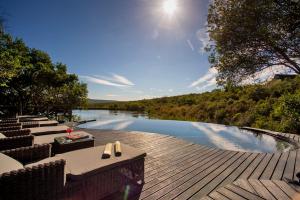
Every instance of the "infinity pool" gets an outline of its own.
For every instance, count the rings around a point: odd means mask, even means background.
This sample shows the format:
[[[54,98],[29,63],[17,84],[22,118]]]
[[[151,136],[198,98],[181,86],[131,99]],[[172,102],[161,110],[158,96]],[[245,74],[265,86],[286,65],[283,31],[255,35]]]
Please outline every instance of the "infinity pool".
[[[206,146],[229,150],[256,152],[267,152],[286,151],[294,147],[292,145],[284,141],[276,139],[273,137],[268,135],[260,134],[240,129],[238,127],[207,123],[170,120],[163,120],[149,119],[146,115],[133,112],[123,111],[93,110],[74,110],[72,114],[79,116],[81,120],[95,119],[98,121],[91,122],[84,124],[78,126],[81,128],[85,128],[107,130],[116,130],[137,131],[150,132],[164,134],[173,136]]]

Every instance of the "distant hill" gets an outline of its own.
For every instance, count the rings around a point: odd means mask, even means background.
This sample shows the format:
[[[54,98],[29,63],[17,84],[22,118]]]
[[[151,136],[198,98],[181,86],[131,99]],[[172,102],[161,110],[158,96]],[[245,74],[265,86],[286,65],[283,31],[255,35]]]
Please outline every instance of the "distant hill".
[[[92,104],[109,103],[116,102],[115,100],[108,100],[94,99],[88,99],[88,103],[89,105]]]
[[[89,105],[88,108],[93,109],[125,110],[134,111],[147,112],[149,117],[163,119],[197,121],[240,126],[248,126],[273,130],[277,131],[295,133],[300,134],[300,76],[293,77],[274,79],[263,84],[247,85],[238,87],[228,86],[221,89],[216,89],[212,91],[199,94],[190,94],[177,96],[135,101],[123,102],[121,101]]]

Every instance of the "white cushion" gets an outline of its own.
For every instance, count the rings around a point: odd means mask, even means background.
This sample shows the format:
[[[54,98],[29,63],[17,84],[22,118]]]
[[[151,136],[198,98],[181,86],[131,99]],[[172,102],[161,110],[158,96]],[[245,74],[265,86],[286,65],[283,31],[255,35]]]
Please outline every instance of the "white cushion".
[[[4,174],[2,173],[9,172],[15,170],[24,169],[24,167],[21,163],[14,159],[2,153],[0,153],[0,174]]]

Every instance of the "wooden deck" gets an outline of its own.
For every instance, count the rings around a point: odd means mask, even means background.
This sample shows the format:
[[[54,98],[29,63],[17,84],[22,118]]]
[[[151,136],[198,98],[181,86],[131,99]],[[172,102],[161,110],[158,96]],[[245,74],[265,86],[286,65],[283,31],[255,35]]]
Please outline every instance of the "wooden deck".
[[[269,198],[260,195],[256,190],[251,196],[250,192],[238,186],[243,189],[241,194],[231,188],[237,187],[235,181],[246,180],[273,180],[269,183],[263,181],[255,184],[267,184],[264,189],[273,191],[271,194],[270,199],[282,199],[281,196],[276,196],[277,193],[282,195],[282,191],[288,198],[290,193],[296,193],[298,186],[289,182],[298,180],[295,175],[300,169],[300,150],[294,150],[289,152],[269,154],[267,153],[258,153],[240,152],[216,149],[195,144],[170,136],[152,133],[109,131],[102,131],[98,130],[84,129],[85,131],[94,135],[96,140],[96,145],[101,145],[118,140],[127,144],[145,151],[147,154],[145,165],[145,183],[140,194],[130,199],[143,199],[147,200],[158,199],[168,200],[173,199],[199,199],[203,198],[210,199],[254,199],[255,195],[263,199]],[[229,190],[231,195],[227,196],[221,193],[218,189],[222,191]],[[123,199],[123,196],[120,194],[109,199]],[[285,194],[283,189],[278,190],[278,187],[286,188],[289,194]],[[273,187],[275,180],[283,180]],[[291,138],[295,138],[299,142],[299,137],[286,135]],[[221,198],[216,198],[216,195]]]

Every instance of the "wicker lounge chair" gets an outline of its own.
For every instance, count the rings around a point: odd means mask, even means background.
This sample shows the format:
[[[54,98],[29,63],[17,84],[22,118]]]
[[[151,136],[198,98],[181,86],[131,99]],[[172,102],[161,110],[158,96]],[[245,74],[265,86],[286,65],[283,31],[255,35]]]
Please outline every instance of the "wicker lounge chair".
[[[67,132],[65,131],[70,127],[63,125],[59,125],[61,126],[48,126],[44,127],[30,128],[31,132],[31,134],[37,136],[41,135],[45,135],[61,133]]]
[[[31,133],[30,129],[21,129],[19,130],[12,130],[4,131],[0,132],[4,135],[3,136],[7,137],[22,136],[26,135],[30,135],[30,131]]]
[[[0,124],[3,123],[14,123],[18,122],[18,119],[16,118],[4,118],[0,119]]]
[[[22,128],[20,124],[19,126],[12,126],[0,127],[0,132],[10,130],[20,130]]]
[[[126,184],[143,184],[144,180],[144,158],[146,154],[134,148],[124,145],[122,146],[124,154],[120,157],[113,157],[105,160],[101,159],[101,154],[104,150],[104,146],[100,146],[66,153],[57,155],[54,157],[50,157],[50,145],[39,145],[29,148],[22,148],[3,152],[1,159],[5,159],[14,158],[23,164],[21,164],[14,160],[9,161],[14,163],[14,171],[6,172],[11,168],[0,169],[0,183],[1,187],[0,199],[62,199],[66,200],[77,199],[81,199],[98,200],[116,192],[124,190]]]
[[[3,123],[0,123],[0,127],[2,128],[3,127],[8,127],[17,126],[21,126],[21,123],[17,122],[7,122]]]
[[[35,121],[31,121],[27,122],[21,122],[22,124],[22,128],[32,128],[39,127],[39,125],[40,127],[39,122]]]
[[[2,135],[0,139],[0,151],[3,150],[13,149],[15,148],[31,146],[33,145],[33,141],[34,137],[31,135],[16,136],[12,137],[3,137],[3,134],[0,135]]]

